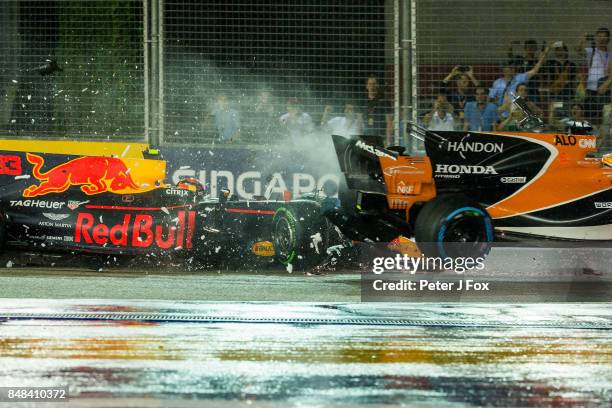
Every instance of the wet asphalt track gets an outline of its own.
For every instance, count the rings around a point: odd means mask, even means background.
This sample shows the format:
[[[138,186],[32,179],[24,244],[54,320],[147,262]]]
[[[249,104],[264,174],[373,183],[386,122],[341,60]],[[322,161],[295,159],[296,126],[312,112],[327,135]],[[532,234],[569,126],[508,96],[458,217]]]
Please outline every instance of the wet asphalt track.
[[[454,294],[441,301],[438,293],[403,296],[393,294],[380,299],[402,303],[361,303],[361,278],[353,271],[340,271],[315,277],[276,269],[254,272],[219,271],[187,272],[179,266],[149,267],[117,267],[94,271],[59,263],[51,267],[26,267],[15,264],[0,270],[0,386],[69,386],[71,403],[43,403],[45,407],[85,406],[106,407],[361,407],[398,406],[444,407],[469,406],[609,406],[612,401],[612,303],[577,303],[577,299],[610,300],[610,269],[604,259],[590,268],[536,268],[523,273],[498,270],[475,277],[501,283],[492,294]],[[417,274],[412,279],[456,280],[461,278],[450,272]],[[528,303],[524,302],[568,302],[572,303]],[[26,403],[14,406],[42,406]]]
[[[477,406],[607,406],[612,400],[612,358],[610,305],[592,304],[536,305],[473,305],[310,303],[231,303],[82,300],[26,300],[1,300],[0,309],[4,317],[0,327],[0,383],[4,385],[35,386],[68,386],[72,397],[70,406],[199,406],[302,407],[421,406],[436,407]]]

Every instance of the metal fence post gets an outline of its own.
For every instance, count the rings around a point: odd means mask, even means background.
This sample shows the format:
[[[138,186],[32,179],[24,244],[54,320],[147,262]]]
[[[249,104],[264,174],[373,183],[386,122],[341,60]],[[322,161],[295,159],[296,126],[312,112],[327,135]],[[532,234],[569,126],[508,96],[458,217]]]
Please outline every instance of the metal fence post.
[[[400,119],[400,111],[401,107],[400,102],[402,85],[400,84],[401,79],[400,72],[402,43],[400,38],[401,24],[401,17],[400,0],[394,0],[394,24],[393,28],[394,48],[394,99],[393,97],[394,105],[394,126],[393,145],[399,145],[401,136],[400,133],[401,126]]]
[[[402,81],[401,92],[401,107],[400,114],[402,119],[403,125],[400,130],[402,139],[407,146],[409,152],[413,152],[413,140],[408,138],[407,126],[409,121],[413,121],[414,103],[413,87],[414,81],[412,68],[413,66],[413,56],[414,32],[412,29],[412,8],[414,0],[408,2],[402,2],[400,31],[401,41],[401,56],[400,65]]]
[[[158,77],[156,78],[158,99],[157,102],[157,145],[160,145],[164,143],[164,66],[163,62],[164,58],[164,32],[163,28],[164,16],[164,0],[158,0],[158,4],[156,17],[157,31],[157,64],[158,66],[157,71]]]
[[[149,89],[150,85],[149,80],[149,64],[150,58],[149,54],[150,50],[149,25],[149,13],[148,0],[143,0],[143,78],[144,102],[143,106],[144,114],[144,138],[147,143],[151,143],[150,132],[150,127],[149,106],[150,102],[149,95]]]

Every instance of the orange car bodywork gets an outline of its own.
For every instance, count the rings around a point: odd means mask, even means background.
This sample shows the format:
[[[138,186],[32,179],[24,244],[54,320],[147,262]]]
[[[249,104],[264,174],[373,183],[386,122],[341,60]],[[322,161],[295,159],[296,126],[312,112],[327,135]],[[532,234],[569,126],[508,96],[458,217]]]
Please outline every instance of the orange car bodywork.
[[[604,167],[601,159],[593,158],[586,158],[587,154],[596,152],[596,137],[591,135],[581,135],[569,136],[565,134],[543,133],[512,133],[512,137],[523,137],[533,141],[539,141],[550,149],[552,154],[547,163],[536,177],[513,195],[487,208],[488,212],[493,219],[518,215],[552,207],[566,202],[570,202],[589,195],[606,190],[612,187],[612,169]]]
[[[387,201],[390,209],[396,210],[406,209],[406,219],[408,219],[410,209],[416,202],[426,202],[436,197],[436,191],[431,162],[428,157],[405,156],[400,156],[395,159],[384,156],[380,156],[379,158],[387,190]]]
[[[571,135],[554,133],[496,132],[500,136],[507,135],[516,138],[524,138],[530,142],[539,144],[547,148],[552,153],[538,175],[513,194],[489,206],[487,210],[493,219],[509,217],[549,208],[612,188],[612,169],[604,165],[600,158],[586,158],[588,154],[596,151],[596,137],[591,135]],[[379,159],[387,189],[387,199],[390,210],[406,209],[406,220],[411,207],[418,202],[426,202],[437,196],[431,161],[428,157],[399,156],[396,160],[381,155]]]

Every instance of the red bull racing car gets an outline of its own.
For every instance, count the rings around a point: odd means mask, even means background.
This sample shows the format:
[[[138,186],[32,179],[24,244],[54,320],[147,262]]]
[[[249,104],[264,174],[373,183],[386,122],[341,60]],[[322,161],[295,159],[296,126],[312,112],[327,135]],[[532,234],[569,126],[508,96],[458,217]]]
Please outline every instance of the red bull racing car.
[[[166,164],[147,144],[0,140],[0,248],[9,247],[101,254],[150,255],[169,254],[188,259],[205,266],[236,265],[259,266],[277,261],[285,265],[306,266],[319,262],[325,255],[332,228],[321,214],[326,198],[315,196],[305,199],[286,201],[271,201],[263,198],[252,200],[234,200],[230,191],[224,191],[221,197],[208,197],[203,186],[195,179],[186,179],[175,185],[165,184]]]
[[[612,158],[609,154],[602,157],[592,156],[597,150],[597,140],[587,123],[569,123],[566,132],[542,132],[542,122],[518,97],[514,104],[526,114],[521,126],[527,131],[513,132],[436,132],[413,126],[412,134],[423,141],[426,151],[424,156],[405,155],[402,147],[382,148],[376,138],[360,137],[349,139],[334,135],[334,142],[340,165],[347,181],[342,193],[342,208],[329,216],[349,238],[362,240],[388,241],[399,235],[414,238],[425,254],[446,257],[467,256],[471,252],[478,255],[486,254],[492,241],[506,240],[527,241],[563,240],[596,243],[612,243]]]

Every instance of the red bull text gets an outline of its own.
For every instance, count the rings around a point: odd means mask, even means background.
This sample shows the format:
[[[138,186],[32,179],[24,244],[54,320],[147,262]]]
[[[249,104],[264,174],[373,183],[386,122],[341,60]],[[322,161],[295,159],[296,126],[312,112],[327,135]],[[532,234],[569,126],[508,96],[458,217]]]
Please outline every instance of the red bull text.
[[[97,223],[93,214],[84,212],[78,214],[76,225],[74,242],[79,243],[94,244],[105,246],[110,244],[123,247],[144,248],[155,246],[161,249],[178,248],[191,249],[195,224],[195,211],[178,211],[177,225],[162,226],[154,224],[153,216],[148,214],[124,214],[122,223],[114,225],[108,225],[102,222]]]

